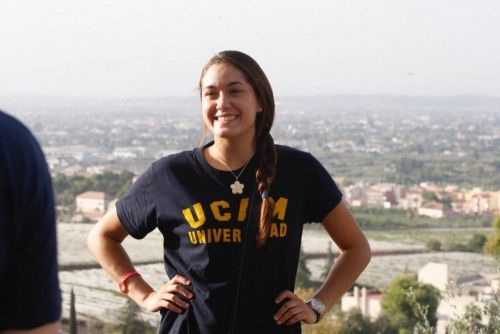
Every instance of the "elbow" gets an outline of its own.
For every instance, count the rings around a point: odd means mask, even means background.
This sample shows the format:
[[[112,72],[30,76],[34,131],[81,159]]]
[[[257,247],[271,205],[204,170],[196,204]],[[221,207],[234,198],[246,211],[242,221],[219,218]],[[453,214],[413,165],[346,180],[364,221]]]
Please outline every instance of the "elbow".
[[[90,231],[87,236],[86,243],[88,249],[92,254],[92,251],[94,247],[94,243],[96,238],[96,234],[94,230],[95,230],[95,225]]]
[[[371,260],[371,258],[372,254],[371,249],[369,245],[368,246],[365,251],[365,257],[366,265],[368,265],[368,264]]]
[[[86,241],[87,247],[91,254],[95,256],[95,254],[98,249],[102,235],[100,233],[98,228],[96,227],[99,225],[94,225],[88,234],[87,237]]]
[[[362,247],[361,254],[365,267],[368,265],[371,259],[372,254],[370,246],[368,242],[369,241],[366,241],[364,247]]]

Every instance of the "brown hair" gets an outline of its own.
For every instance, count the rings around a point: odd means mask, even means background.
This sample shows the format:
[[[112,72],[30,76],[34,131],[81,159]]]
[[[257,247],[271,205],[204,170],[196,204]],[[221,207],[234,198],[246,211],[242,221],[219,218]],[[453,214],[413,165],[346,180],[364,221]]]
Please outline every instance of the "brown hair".
[[[222,51],[211,58],[202,70],[199,83],[200,95],[202,80],[207,70],[214,64],[226,63],[235,67],[241,71],[253,89],[257,99],[260,103],[262,108],[262,112],[257,113],[255,127],[254,143],[259,164],[256,174],[257,187],[262,199],[260,210],[259,230],[257,236],[257,243],[260,247],[265,243],[268,237],[274,210],[274,203],[269,196],[270,187],[275,177],[277,156],[273,139],[270,133],[274,118],[275,106],[273,92],[270,84],[264,72],[255,60],[244,53],[237,51]],[[206,126],[202,132],[206,133]]]

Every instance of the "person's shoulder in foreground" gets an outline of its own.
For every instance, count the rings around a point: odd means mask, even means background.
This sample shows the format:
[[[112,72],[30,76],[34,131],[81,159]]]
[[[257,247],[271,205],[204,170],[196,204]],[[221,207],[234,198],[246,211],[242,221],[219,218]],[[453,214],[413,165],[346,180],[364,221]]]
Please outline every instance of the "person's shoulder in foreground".
[[[20,121],[0,111],[0,317],[0,333],[58,333],[58,322],[61,312],[61,298],[58,279],[56,233],[54,203],[51,180],[44,156],[36,140],[31,133]]]

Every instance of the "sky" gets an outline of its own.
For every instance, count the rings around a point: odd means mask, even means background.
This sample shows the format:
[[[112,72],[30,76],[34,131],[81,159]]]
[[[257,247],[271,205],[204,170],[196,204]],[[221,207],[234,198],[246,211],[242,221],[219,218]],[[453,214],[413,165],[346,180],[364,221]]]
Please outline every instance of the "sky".
[[[205,62],[218,51],[232,49],[244,51],[256,59],[267,74],[277,96],[344,94],[379,95],[481,95],[500,96],[500,0],[369,0],[329,1],[263,0],[244,1],[232,0],[143,0],[139,1],[81,0],[46,0],[42,1],[0,0],[0,96],[40,96],[125,98],[196,95],[200,71]]]

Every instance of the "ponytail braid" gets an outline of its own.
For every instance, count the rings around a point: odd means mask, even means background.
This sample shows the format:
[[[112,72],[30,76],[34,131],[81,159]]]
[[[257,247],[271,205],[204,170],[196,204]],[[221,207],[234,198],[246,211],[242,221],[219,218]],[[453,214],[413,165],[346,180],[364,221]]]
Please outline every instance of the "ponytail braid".
[[[273,215],[274,207],[274,202],[269,197],[270,186],[274,180],[276,171],[276,163],[277,157],[273,139],[269,132],[257,143],[257,153],[260,163],[256,173],[257,186],[262,199],[261,204],[260,211],[259,228],[257,234],[257,244],[259,247],[264,245],[268,237]]]

